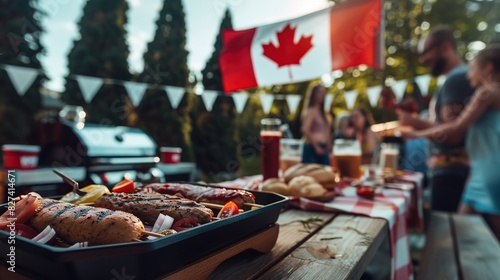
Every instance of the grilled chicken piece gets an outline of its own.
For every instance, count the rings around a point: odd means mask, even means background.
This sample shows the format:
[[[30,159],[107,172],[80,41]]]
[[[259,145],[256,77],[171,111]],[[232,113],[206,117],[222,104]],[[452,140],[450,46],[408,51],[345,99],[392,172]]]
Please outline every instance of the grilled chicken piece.
[[[30,226],[39,231],[41,231],[49,225],[56,231],[57,235],[66,241],[71,244],[81,242],[88,241],[90,245],[97,245],[129,242],[141,237],[145,230],[143,223],[137,217],[132,214],[123,212],[89,206],[76,205],[51,199],[46,199],[40,198],[41,205],[33,217],[26,223]]]
[[[234,201],[240,209],[248,209],[249,207],[245,206],[245,203],[255,204],[255,196],[250,192],[243,190],[237,190],[213,187],[206,187],[188,184],[174,183],[153,183],[155,184],[150,184],[144,187],[144,191],[151,190],[163,194],[176,195],[180,195],[183,197],[199,202],[206,202],[215,204],[224,205],[230,201]]]
[[[176,221],[183,218],[192,218],[201,224],[210,222],[214,214],[212,210],[194,201],[176,196],[165,195],[157,193],[137,193],[117,193],[105,194],[95,201],[94,206],[101,207],[113,210],[119,210],[131,213],[138,217],[145,223],[150,224],[154,224],[160,213],[170,216]]]

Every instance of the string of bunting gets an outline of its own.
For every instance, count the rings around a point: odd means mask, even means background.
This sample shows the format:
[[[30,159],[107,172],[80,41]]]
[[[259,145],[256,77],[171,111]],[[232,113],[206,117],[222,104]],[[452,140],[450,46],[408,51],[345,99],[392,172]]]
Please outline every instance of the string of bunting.
[[[170,103],[176,110],[186,92],[186,88],[174,86],[160,86],[153,84],[135,82],[79,75],[70,75],[69,77],[77,81],[85,102],[90,103],[93,99],[103,84],[119,85],[124,86],[133,105],[137,107],[140,103],[145,93],[149,89],[157,89],[164,90]],[[23,96],[38,76],[44,73],[41,70],[27,67],[0,64],[0,69],[5,70],[12,84],[19,95]],[[291,95],[269,94],[263,90],[256,94],[260,100],[262,108],[265,114],[269,114],[274,100],[286,100],[288,106],[291,113],[295,113],[302,98],[302,95]],[[211,111],[216,100],[219,95],[224,95],[223,91],[204,90],[201,94],[201,98],[207,111]],[[231,94],[238,113],[242,113],[250,96],[249,92],[236,92]],[[366,88],[370,104],[373,108],[377,105],[382,89],[381,85]],[[427,95],[431,77],[430,75],[422,75],[414,77],[414,80],[424,96]],[[407,80],[401,80],[395,82],[391,87],[398,99],[400,99],[404,96],[407,85]],[[343,93],[345,98],[346,106],[349,110],[353,109],[359,93],[355,90],[351,90]],[[325,98],[325,110],[329,110],[333,101],[334,94],[327,94]],[[439,77],[438,84],[442,84],[444,77]]]

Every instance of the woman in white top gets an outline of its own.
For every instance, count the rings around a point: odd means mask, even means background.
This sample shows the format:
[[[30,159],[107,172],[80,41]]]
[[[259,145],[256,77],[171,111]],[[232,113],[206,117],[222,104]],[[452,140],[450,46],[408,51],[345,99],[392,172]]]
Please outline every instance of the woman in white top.
[[[306,94],[305,102],[302,113],[302,120],[301,131],[305,140],[302,163],[316,163],[326,165],[330,164],[329,156],[332,146],[332,140],[331,119],[328,114],[324,112],[324,101],[327,90],[324,86],[317,84]]]

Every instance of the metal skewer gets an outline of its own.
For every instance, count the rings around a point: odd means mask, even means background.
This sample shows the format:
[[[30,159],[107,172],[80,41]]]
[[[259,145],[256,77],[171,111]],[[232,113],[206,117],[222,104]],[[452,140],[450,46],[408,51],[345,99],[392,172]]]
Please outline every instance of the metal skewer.
[[[63,179],[63,181],[73,187],[73,192],[80,196],[83,196],[87,194],[86,192],[79,190],[78,186],[78,182],[77,182],[61,172],[55,169],[53,169],[54,174],[55,173]]]

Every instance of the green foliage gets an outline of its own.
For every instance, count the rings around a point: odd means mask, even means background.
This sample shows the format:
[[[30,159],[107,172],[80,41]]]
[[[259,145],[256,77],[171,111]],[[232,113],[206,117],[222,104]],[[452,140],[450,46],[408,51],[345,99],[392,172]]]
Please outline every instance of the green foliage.
[[[240,166],[237,147],[239,142],[238,133],[236,126],[236,115],[233,101],[230,96],[219,96],[215,102],[211,112],[207,112],[200,97],[193,107],[191,115],[193,129],[191,135],[196,162],[201,170],[208,176],[208,180],[212,180],[225,179],[234,177]],[[218,58],[222,49],[222,29],[232,29],[232,23],[230,11],[228,9],[220,25],[220,30],[214,45],[214,50],[210,58],[202,71],[202,82],[206,90],[213,90],[222,91],[222,80]]]
[[[45,15],[38,10],[38,1],[28,1],[6,0],[0,2],[0,64],[13,65],[38,69],[42,69],[39,59],[44,52],[44,49],[40,41],[40,37],[43,31],[40,24],[40,18]],[[19,96],[11,82],[5,70],[0,70],[0,121],[0,145],[8,143],[36,143],[35,128],[35,121],[36,115],[41,108],[41,95],[39,89],[46,77],[43,75],[38,76],[30,87],[23,96]]]
[[[156,23],[157,27],[154,38],[148,45],[147,51],[144,55],[145,66],[143,71],[138,77],[137,81],[158,85],[167,85],[181,87],[186,87],[189,73],[187,62],[188,53],[185,49],[186,37],[185,16],[181,0],[165,0]],[[191,99],[187,92],[177,109],[172,108],[163,90],[148,90],[141,103],[136,109],[138,117],[137,125],[146,131],[156,142],[160,146],[170,146],[181,147],[183,151],[181,161],[191,161],[193,156],[191,151],[189,133],[191,129],[188,111],[190,110]]]
[[[87,121],[109,125],[126,125],[130,109],[126,91],[121,85],[103,85],[90,104],[86,104],[73,75],[83,75],[127,81],[131,79],[127,59],[129,52],[125,39],[126,33],[124,26],[127,22],[126,13],[129,7],[126,0],[109,0],[105,1],[95,0],[89,0],[85,5],[83,16],[78,24],[81,37],[74,41],[74,45],[69,54],[68,59],[69,74],[66,80],[66,89],[62,96],[65,103],[83,106],[87,114]]]

